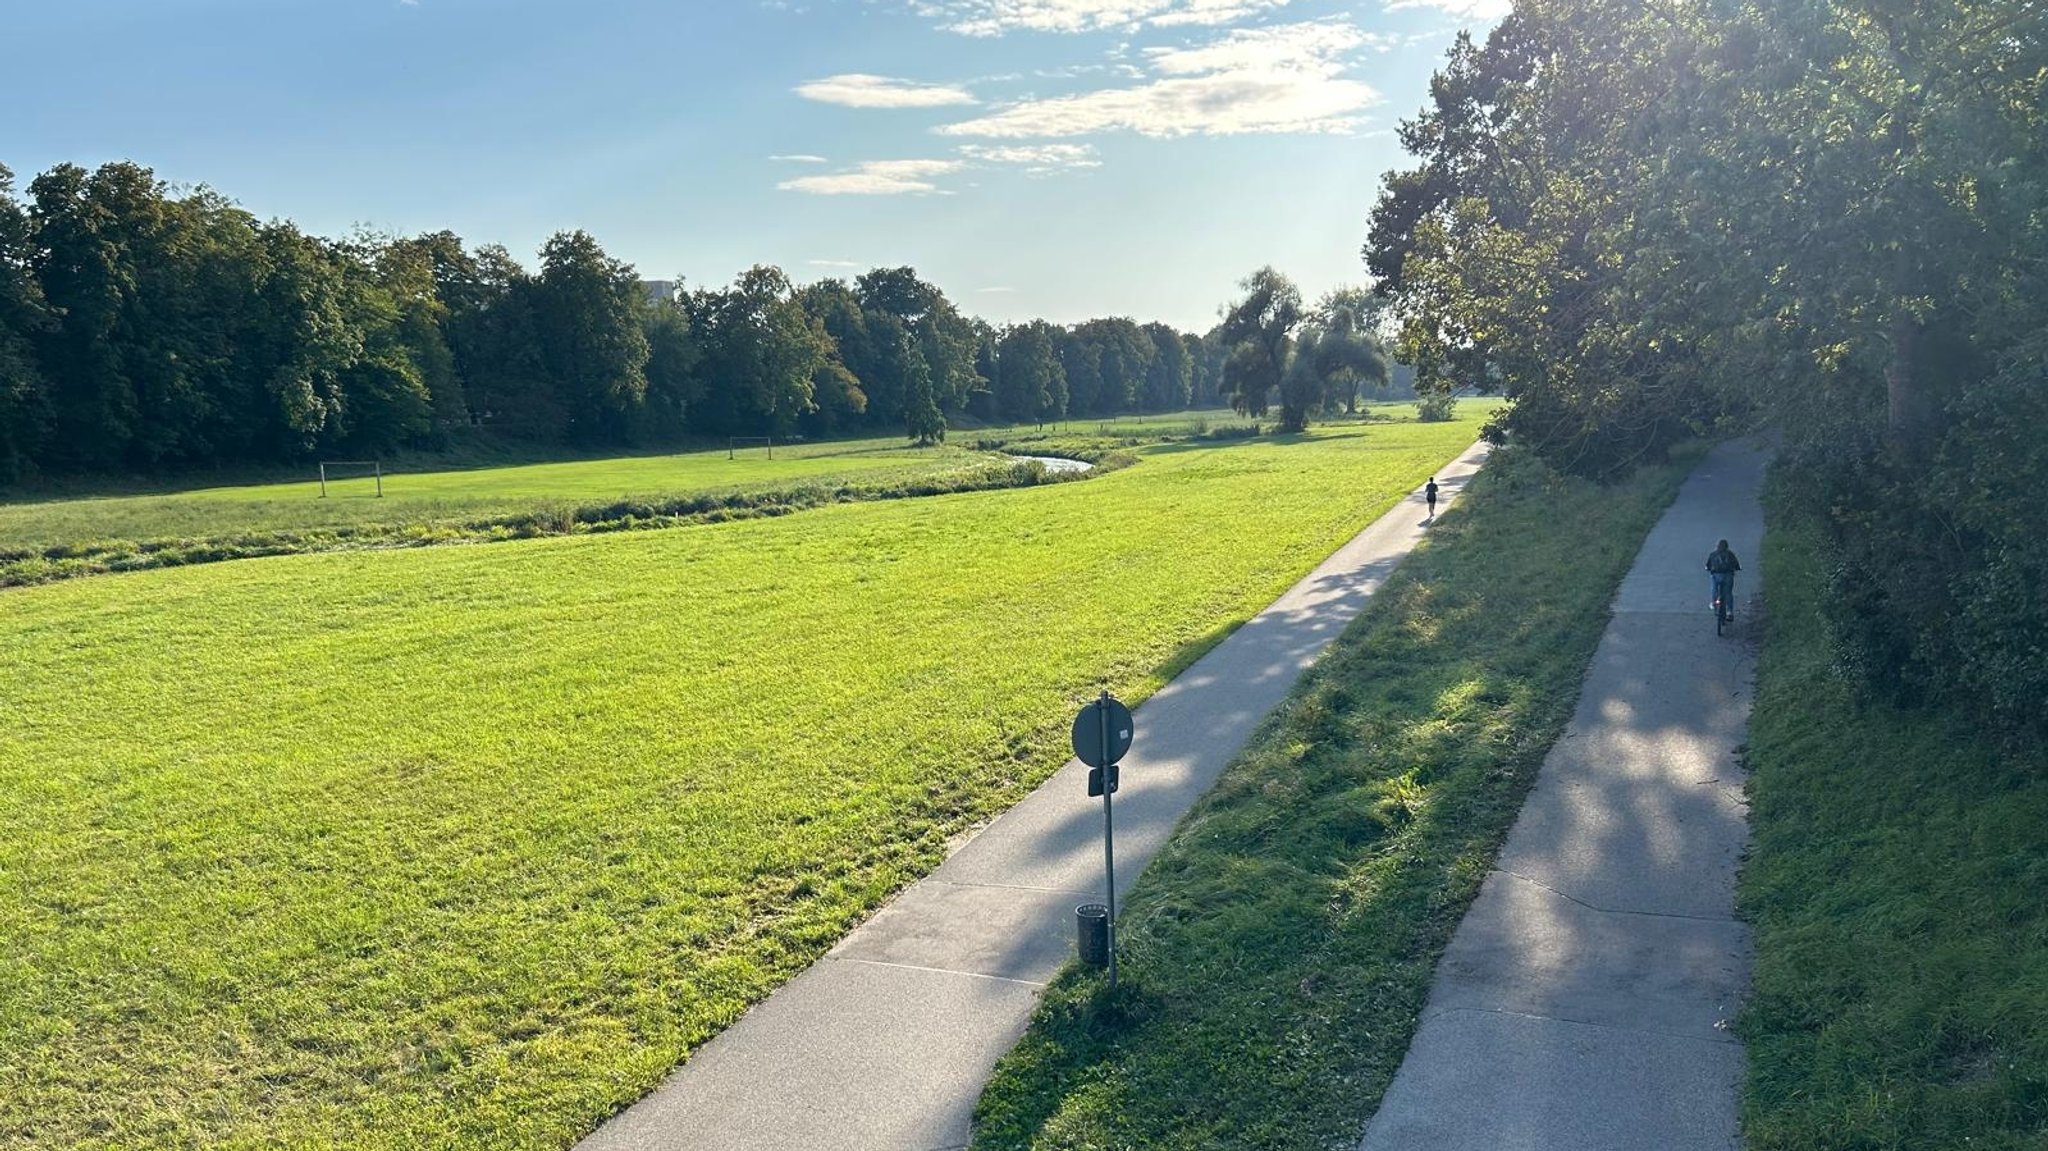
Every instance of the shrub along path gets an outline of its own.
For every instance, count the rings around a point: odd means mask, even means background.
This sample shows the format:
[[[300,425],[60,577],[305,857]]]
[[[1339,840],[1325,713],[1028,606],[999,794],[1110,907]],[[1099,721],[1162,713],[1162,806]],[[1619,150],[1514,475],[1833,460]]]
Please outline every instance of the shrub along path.
[[[1101,898],[1102,870],[1100,804],[1085,797],[1084,769],[1074,761],[799,976],[699,1051],[660,1089],[583,1142],[586,1151],[704,1148],[722,1151],[802,1147],[928,1149],[966,1145],[973,1108],[995,1060],[1021,1035],[1041,990],[1071,955],[1074,905]],[[1425,531],[1419,498],[1411,496],[1142,705],[1117,801],[1119,896],[1131,886],[1178,822],[1308,665],[1340,633]],[[1485,450],[1477,445],[1435,473],[1450,501],[1477,470]]]
[[[1535,788],[1442,960],[1416,1039],[1364,1140],[1365,1151],[1441,1148],[1732,1149],[1738,1145],[1736,1097],[1743,1068],[1742,1046],[1728,1032],[1749,974],[1749,930],[1734,917],[1734,878],[1748,836],[1739,762],[1750,706],[1761,563],[1763,455],[1751,445],[1726,444],[1702,462],[1647,540],[1622,587],[1569,728],[1547,758]],[[1737,632],[1719,639],[1712,630],[1703,557],[1724,536],[1750,565],[1738,582]]]

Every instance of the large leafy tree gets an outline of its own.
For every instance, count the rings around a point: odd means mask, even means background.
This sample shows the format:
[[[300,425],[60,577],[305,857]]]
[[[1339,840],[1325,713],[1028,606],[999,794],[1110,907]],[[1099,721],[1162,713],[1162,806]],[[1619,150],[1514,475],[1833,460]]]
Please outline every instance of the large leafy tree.
[[[484,245],[465,255],[458,244],[441,248],[435,277],[449,306],[449,338],[472,421],[505,434],[542,439],[554,436],[566,423],[540,343],[536,286],[530,273],[501,245]]]
[[[565,422],[561,432],[570,438],[589,441],[614,441],[623,437],[629,414],[645,396],[648,347],[641,321],[642,290],[633,268],[606,255],[595,239],[581,230],[555,234],[542,249],[540,271],[532,287],[539,348]]]
[[[1107,398],[1101,367],[1102,353],[1100,346],[1077,331],[1060,329],[1054,339],[1067,392],[1063,413],[1077,415],[1094,415],[1109,414],[1115,407]]]
[[[35,251],[33,228],[26,208],[14,197],[12,172],[0,164],[0,480],[10,479],[29,469],[43,448],[50,420],[49,398],[35,354],[35,341],[51,332],[58,320],[47,308],[34,273]]]
[[[1358,327],[1357,310],[1326,299],[1304,326],[1288,376],[1283,381],[1283,407],[1295,403],[1307,410],[1326,412],[1339,408],[1354,413],[1361,387],[1383,390],[1389,382],[1390,366],[1383,349],[1371,335]]]
[[[444,430],[468,423],[468,408],[449,335],[452,307],[442,291],[438,271],[443,259],[461,259],[459,240],[454,242],[454,252],[443,255],[453,234],[443,233],[412,239],[385,236],[371,237],[363,256],[376,270],[380,286],[390,294],[397,311],[398,337],[431,396],[432,421]]]
[[[731,434],[790,434],[800,418],[815,410],[819,374],[838,364],[838,351],[821,323],[805,309],[783,271],[771,266],[756,266],[725,290],[700,290],[689,297],[688,311],[703,352],[702,370],[709,383],[700,409],[706,430]]]
[[[1057,350],[1060,330],[1042,320],[1008,328],[1000,338],[996,359],[998,374],[995,390],[996,405],[1004,418],[1017,421],[1044,421],[1057,418],[1067,412],[1068,384]]]
[[[1093,349],[1094,393],[1092,406],[1082,409],[1092,414],[1113,414],[1139,407],[1151,366],[1158,353],[1151,337],[1134,321],[1120,316],[1087,321],[1074,329],[1073,340]]]
[[[962,315],[938,287],[919,278],[912,267],[877,268],[857,278],[852,292],[870,331],[868,346],[852,351],[846,360],[870,398],[870,419],[878,423],[901,422],[911,437],[924,440],[943,433],[943,416],[935,425],[933,411],[962,411],[971,395],[988,385],[975,364],[980,334],[972,321]],[[892,345],[897,328],[910,340],[908,355]]]
[[[691,330],[688,313],[679,299],[667,298],[647,301],[641,319],[649,353],[644,372],[648,386],[635,423],[635,439],[658,442],[676,439],[687,431],[689,410],[702,394],[698,370],[702,354]]]
[[[1233,409],[1242,414],[1262,416],[1269,410],[1271,396],[1286,376],[1293,353],[1293,335],[1304,316],[1300,292],[1290,279],[1269,266],[1256,271],[1239,284],[1244,296],[1227,309],[1217,339],[1228,350],[1222,373]],[[1289,397],[1302,398],[1292,393],[1283,397],[1282,425],[1286,430],[1299,431],[1306,425],[1307,407],[1299,403],[1288,406]]]
[[[1771,420],[1829,516],[1837,562],[1831,613],[1839,663],[1872,689],[1903,699],[1956,695],[2019,727],[2044,723],[2018,701],[2048,693],[2048,654],[2025,637],[2048,630],[2048,596],[2009,592],[2048,586],[2048,521],[2036,503],[1972,499],[2006,474],[2034,476],[2041,441],[2018,431],[2042,406],[2043,267],[2048,267],[2048,14],[2037,0],[1895,4],[1874,0],[1729,6],[1700,1],[1644,7],[1611,0],[1522,0],[1481,46],[1462,38],[1433,84],[1430,104],[1401,128],[1417,167],[1391,175],[1373,217],[1367,260],[1400,323],[1399,350],[1425,390],[1467,384],[1501,388],[1513,401],[1493,429],[1582,472],[1617,472],[1718,421]]]
[[[1140,405],[1147,411],[1177,411],[1189,406],[1194,380],[1194,358],[1189,354],[1188,345],[1182,334],[1164,323],[1148,323],[1143,329],[1153,348],[1141,390]]]
[[[258,237],[265,253],[264,275],[256,292],[261,319],[247,344],[254,381],[252,430],[259,458],[290,459],[315,447],[330,424],[344,420],[344,377],[364,353],[360,332],[350,323],[347,273],[328,244],[285,223],[263,227]]]
[[[49,395],[53,429],[53,461],[62,466],[114,469],[122,464],[136,428],[138,398],[127,368],[124,313],[136,290],[138,237],[155,231],[161,196],[153,176],[133,165],[110,165],[95,174],[65,163],[38,176],[29,187],[37,246],[35,269],[43,297],[64,318],[61,327],[46,332],[38,342],[39,359],[51,384]]]

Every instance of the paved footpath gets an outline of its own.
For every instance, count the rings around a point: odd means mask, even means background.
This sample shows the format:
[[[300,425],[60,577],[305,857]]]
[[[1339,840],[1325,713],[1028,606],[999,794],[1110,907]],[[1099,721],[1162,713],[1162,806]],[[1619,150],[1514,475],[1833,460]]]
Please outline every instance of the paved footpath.
[[[1363,1151],[1735,1150],[1743,1050],[1727,1028],[1748,982],[1748,929],[1734,918],[1734,881],[1747,836],[1742,771],[1734,753],[1745,741],[1758,630],[1762,520],[1758,497],[1765,457],[1752,443],[1721,445],[1700,464],[1649,536],[1621,588],[1568,730],[1551,752],[1498,860],[1440,963],[1419,1032],[1362,1143]],[[1730,637],[1714,636],[1704,558],[1725,537],[1747,566],[1738,578],[1736,623]]]
[[[1074,907],[1102,898],[1101,803],[1085,798],[1085,768],[1073,761],[807,969],[694,1054],[665,1084],[582,1142],[583,1151],[792,1151],[798,1149],[922,1151],[966,1145],[972,1110],[995,1061],[1020,1038],[1040,991],[1073,953]],[[1123,765],[1116,805],[1119,896],[1133,883],[1182,817],[1326,645],[1338,635],[1425,531],[1420,497],[1407,498],[1136,710],[1137,743]],[[1478,444],[1438,471],[1442,506],[1455,500],[1486,454]]]

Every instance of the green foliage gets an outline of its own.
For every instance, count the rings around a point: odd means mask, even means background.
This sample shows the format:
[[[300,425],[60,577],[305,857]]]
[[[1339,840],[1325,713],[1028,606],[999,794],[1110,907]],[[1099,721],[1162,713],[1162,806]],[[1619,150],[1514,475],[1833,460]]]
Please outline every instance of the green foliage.
[[[1153,353],[1148,362],[1140,405],[1145,411],[1174,411],[1186,409],[1193,401],[1194,364],[1183,335],[1165,324],[1152,323],[1144,326],[1144,331],[1153,344]]]
[[[1063,415],[1067,411],[1068,379],[1058,353],[1058,328],[1041,321],[1009,328],[1002,336],[997,351],[998,378],[995,389],[996,406],[1002,418],[1014,421],[1043,421]]]
[[[1470,441],[1473,424],[1348,426],[1293,441],[1147,451],[1137,465],[1088,482],[853,505],[751,522],[469,547],[327,554],[149,572],[0,593],[0,681],[7,684],[0,778],[0,1142],[84,1148],[206,1146],[563,1147],[626,1103],[945,853],[949,838],[1013,801],[1063,763],[1070,707],[1102,683],[1140,699]],[[1100,525],[1119,516],[1149,528],[1105,537]]]
[[[32,224],[26,211],[14,196],[11,171],[0,164],[0,483],[15,479],[42,452],[50,421],[48,389],[36,359],[34,340],[55,325],[55,319],[45,306],[40,285],[32,273]]]
[[[1303,317],[1300,291],[1290,280],[1269,266],[1255,272],[1239,285],[1245,296],[1228,310],[1216,336],[1228,352],[1222,371],[1233,409],[1243,415],[1264,416],[1269,408],[1269,394],[1283,387],[1293,355],[1293,334]],[[1296,431],[1305,426],[1306,410],[1300,404],[1306,390],[1298,387],[1283,394],[1282,427]]]
[[[1752,995],[1738,1025],[1750,1057],[1744,1104],[1745,1146],[1764,1151],[1865,1147],[1920,1151],[2039,1148],[2048,1132],[2048,910],[2039,894],[2048,886],[2048,782],[2039,770],[2039,748],[2002,748],[1956,710],[1930,714],[1857,701],[1832,670],[1821,617],[1829,601],[1829,526],[1798,485],[1782,484],[1772,493],[1764,562],[1772,602],[1748,749],[1753,847],[1738,890],[1742,914],[1755,925],[1757,956]]]
[[[1418,418],[1424,422],[1436,422],[1454,419],[1456,400],[1451,392],[1439,390],[1423,395],[1417,403]]]
[[[921,443],[943,442],[950,417],[1015,420],[1185,409],[1215,370],[1200,338],[1119,318],[1027,328],[1051,339],[1058,371],[1049,371],[1032,335],[1008,391],[1001,386],[1001,336],[905,266],[796,288],[779,268],[754,267],[728,286],[651,299],[636,273],[580,230],[551,236],[531,272],[496,244],[472,248],[446,230],[407,238],[360,231],[339,242],[305,234],[286,220],[263,224],[207,188],[180,194],[132,162],[91,170],[60,164],[33,180],[25,207],[0,167],[0,484],[38,475],[144,473],[303,462],[324,455],[377,456],[449,446],[471,428],[527,443],[590,448],[669,443],[689,435],[834,435],[887,427]]]
[[[644,372],[649,350],[641,319],[641,289],[633,268],[607,256],[592,237],[581,230],[555,234],[542,249],[540,273],[533,284],[539,349],[566,421],[561,438],[585,442],[616,442],[621,438],[627,417],[643,401],[647,384]]]
[[[1647,471],[1614,488],[1559,476],[1528,453],[1511,448],[1495,456],[1454,510],[1445,516],[1177,829],[1121,909],[1119,996],[1109,997],[1099,973],[1071,967],[1050,986],[1025,1038],[999,1065],[978,1106],[975,1148],[1190,1147],[1322,1148],[1353,1144],[1405,1054],[1438,957],[1479,885],[1549,747],[1569,718],[1617,585],[1682,476],[1682,468]]]
[[[729,291],[701,290],[690,296],[689,308],[692,330],[703,351],[703,373],[721,383],[698,408],[702,427],[723,434],[790,434],[800,417],[815,411],[816,379],[838,359],[838,352],[819,320],[806,312],[786,276],[778,268],[758,266],[743,274]],[[905,336],[898,330],[889,346],[904,355]]]
[[[1777,429],[1829,520],[1834,590],[1826,607],[1841,667],[1875,696],[1967,702],[2000,730],[2040,730],[2047,676],[2048,509],[2016,484],[2048,472],[2048,445],[2036,433],[2048,385],[2048,27],[2036,0],[1881,5],[1859,0],[1747,6],[1522,0],[1481,46],[1461,37],[1433,84],[1430,104],[1400,130],[1419,166],[1391,176],[1375,211],[1367,259],[1400,322],[1399,350],[1424,396],[1499,389],[1510,399],[1492,432],[1584,474],[1618,475],[1698,432],[1763,421]]]

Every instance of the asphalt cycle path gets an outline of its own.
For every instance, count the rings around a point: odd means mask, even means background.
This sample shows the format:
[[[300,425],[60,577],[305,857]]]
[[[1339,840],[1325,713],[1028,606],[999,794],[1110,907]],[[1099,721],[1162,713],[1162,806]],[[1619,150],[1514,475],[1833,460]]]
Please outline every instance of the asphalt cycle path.
[[[783,1151],[799,1148],[912,1151],[962,1147],[970,1140],[972,1110],[997,1059],[1021,1037],[1040,992],[1074,952],[1075,906],[1103,898],[1101,802],[1086,798],[1085,766],[1072,762],[971,839],[930,875],[908,888],[819,960],[692,1055],[663,1085],[581,1142],[582,1151]],[[1255,728],[1427,531],[1419,493],[1400,503],[1135,710],[1136,743],[1124,761],[1115,802],[1118,895],[1128,891],[1191,804],[1209,788]],[[1453,502],[1485,459],[1485,445],[1475,445],[1438,470],[1440,512]]]
[[[1734,917],[1734,879],[1748,835],[1741,764],[1760,630],[1763,449],[1746,440],[1719,446],[1700,463],[1650,534],[1621,587],[1568,729],[1550,753],[1499,858],[1441,960],[1418,1033],[1362,1142],[1362,1151],[1638,1151],[1736,1151],[1743,1050],[1728,1028],[1748,984],[1749,930]],[[1737,579],[1735,622],[1729,636],[1716,637],[1705,557],[1725,537],[1746,566]]]

